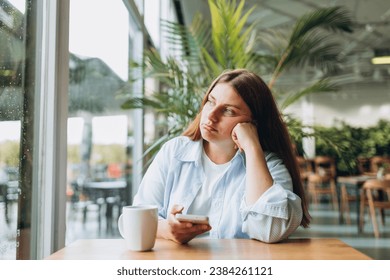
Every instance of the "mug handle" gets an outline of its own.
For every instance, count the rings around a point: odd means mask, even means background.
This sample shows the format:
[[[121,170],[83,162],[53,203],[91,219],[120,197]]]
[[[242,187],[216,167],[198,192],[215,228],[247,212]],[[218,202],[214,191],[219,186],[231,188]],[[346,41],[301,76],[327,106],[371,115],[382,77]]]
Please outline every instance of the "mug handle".
[[[123,238],[124,238],[123,227],[123,215],[122,213],[119,217],[118,222],[118,228],[120,233]]]

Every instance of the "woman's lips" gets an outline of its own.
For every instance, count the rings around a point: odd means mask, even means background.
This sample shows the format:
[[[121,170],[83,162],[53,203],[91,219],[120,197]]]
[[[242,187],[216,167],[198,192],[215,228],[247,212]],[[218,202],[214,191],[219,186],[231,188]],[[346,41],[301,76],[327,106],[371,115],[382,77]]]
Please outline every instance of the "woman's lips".
[[[203,124],[203,127],[207,130],[211,132],[216,132],[217,130],[213,127],[207,124]]]

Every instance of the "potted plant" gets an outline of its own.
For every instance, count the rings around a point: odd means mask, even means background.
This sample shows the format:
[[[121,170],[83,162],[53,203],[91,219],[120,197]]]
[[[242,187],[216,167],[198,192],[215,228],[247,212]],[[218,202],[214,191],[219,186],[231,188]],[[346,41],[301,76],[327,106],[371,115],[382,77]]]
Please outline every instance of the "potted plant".
[[[209,83],[225,69],[244,68],[251,70],[268,79],[268,83],[283,110],[303,96],[316,92],[333,91],[337,89],[328,77],[337,63],[338,46],[329,37],[332,32],[351,32],[351,18],[348,12],[342,7],[336,7],[319,9],[299,18],[286,38],[286,30],[269,30],[261,34],[256,34],[256,22],[249,24],[247,19],[256,7],[244,11],[245,1],[223,0],[208,0],[212,22],[206,22],[199,13],[194,19],[191,25],[187,27],[173,22],[162,22],[168,39],[176,53],[163,59],[156,49],[146,49],[144,55],[144,63],[136,66],[142,67],[145,78],[154,78],[160,82],[161,87],[150,95],[139,98],[130,93],[121,107],[125,109],[144,108],[151,108],[158,114],[163,114],[165,121],[166,131],[145,153],[153,155],[165,141],[180,134],[197,113],[201,99]],[[282,92],[277,86],[277,82],[284,72],[301,65],[308,65],[322,71],[323,75],[304,88],[293,92]],[[291,134],[297,139],[312,134],[303,132],[301,123],[290,117],[286,116],[286,120]]]

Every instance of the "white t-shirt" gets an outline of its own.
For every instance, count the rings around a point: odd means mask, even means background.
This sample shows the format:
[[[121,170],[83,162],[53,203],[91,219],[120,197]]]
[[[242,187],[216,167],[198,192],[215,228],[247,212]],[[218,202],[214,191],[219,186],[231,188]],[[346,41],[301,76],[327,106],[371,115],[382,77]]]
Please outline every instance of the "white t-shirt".
[[[201,158],[202,162],[202,165],[205,177],[204,181],[195,198],[193,202],[188,209],[188,214],[203,215],[209,216],[209,212],[211,208],[212,198],[212,192],[216,184],[226,171],[231,162],[230,161],[226,163],[222,164],[217,164],[211,161],[203,149]]]

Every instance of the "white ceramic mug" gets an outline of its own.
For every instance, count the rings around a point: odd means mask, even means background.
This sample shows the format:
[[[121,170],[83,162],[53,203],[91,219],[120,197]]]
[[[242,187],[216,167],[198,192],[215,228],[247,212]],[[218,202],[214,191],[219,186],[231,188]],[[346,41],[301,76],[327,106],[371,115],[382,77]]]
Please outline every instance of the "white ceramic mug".
[[[118,220],[118,226],[121,236],[125,239],[127,248],[134,251],[146,251],[150,250],[154,247],[156,236],[158,220],[158,210],[157,206],[153,205],[139,205],[137,206],[124,206],[121,214]]]

